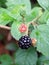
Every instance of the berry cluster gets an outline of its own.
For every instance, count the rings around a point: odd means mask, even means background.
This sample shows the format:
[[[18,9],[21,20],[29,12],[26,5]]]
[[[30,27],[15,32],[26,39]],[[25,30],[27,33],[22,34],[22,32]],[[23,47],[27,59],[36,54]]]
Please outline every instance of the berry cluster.
[[[19,40],[19,43],[18,44],[21,49],[28,49],[31,45],[32,42],[30,37],[25,35],[26,36],[22,36]]]

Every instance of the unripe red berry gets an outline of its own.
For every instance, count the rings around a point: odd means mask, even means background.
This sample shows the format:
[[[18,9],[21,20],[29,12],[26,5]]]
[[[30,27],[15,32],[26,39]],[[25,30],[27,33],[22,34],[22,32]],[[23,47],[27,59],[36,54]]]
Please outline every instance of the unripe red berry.
[[[19,28],[19,30],[22,34],[23,33],[27,31],[27,26],[25,24],[21,24]]]

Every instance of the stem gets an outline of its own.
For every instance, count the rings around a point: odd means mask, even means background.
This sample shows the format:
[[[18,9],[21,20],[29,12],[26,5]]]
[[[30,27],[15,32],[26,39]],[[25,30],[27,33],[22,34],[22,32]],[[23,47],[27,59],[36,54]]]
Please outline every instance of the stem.
[[[37,17],[28,23],[28,27],[30,24],[34,24],[32,25],[36,24],[35,21],[37,21],[41,16],[41,15]]]
[[[28,28],[27,26],[27,32],[26,30],[25,34],[28,35]]]
[[[0,28],[8,30],[12,29],[11,28],[7,26],[1,25],[0,24]]]
[[[31,24],[34,24],[32,25],[36,24],[35,21],[39,19],[41,16],[41,15],[37,17],[31,21],[27,24],[29,28],[30,23]],[[11,28],[7,26],[1,25],[0,24],[0,28],[8,30],[12,29]],[[27,32],[28,34],[28,29]]]
[[[25,17],[22,17],[23,23],[27,22],[25,21]]]

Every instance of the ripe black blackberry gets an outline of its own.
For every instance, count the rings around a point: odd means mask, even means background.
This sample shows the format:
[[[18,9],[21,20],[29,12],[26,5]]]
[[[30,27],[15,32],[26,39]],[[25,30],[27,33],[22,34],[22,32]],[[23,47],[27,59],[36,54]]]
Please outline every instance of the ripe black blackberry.
[[[30,37],[25,35],[26,36],[22,36],[19,40],[19,43],[18,44],[21,49],[28,49],[31,45],[32,42]]]

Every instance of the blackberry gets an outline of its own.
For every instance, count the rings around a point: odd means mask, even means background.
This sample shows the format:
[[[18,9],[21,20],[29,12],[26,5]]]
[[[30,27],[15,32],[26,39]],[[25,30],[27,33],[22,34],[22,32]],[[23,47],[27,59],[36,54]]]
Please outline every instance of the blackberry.
[[[31,45],[32,42],[30,37],[25,35],[26,36],[22,36],[19,40],[19,43],[18,44],[21,49],[28,49]]]

